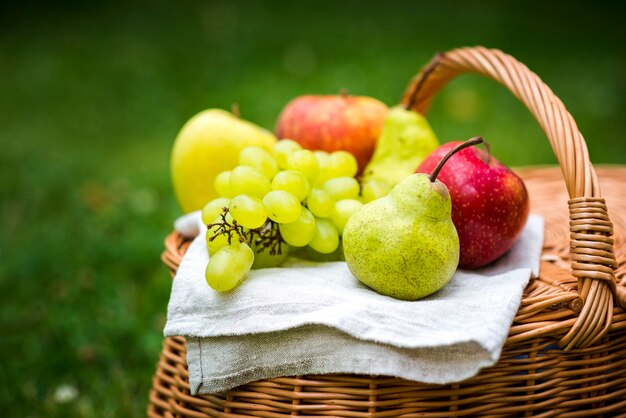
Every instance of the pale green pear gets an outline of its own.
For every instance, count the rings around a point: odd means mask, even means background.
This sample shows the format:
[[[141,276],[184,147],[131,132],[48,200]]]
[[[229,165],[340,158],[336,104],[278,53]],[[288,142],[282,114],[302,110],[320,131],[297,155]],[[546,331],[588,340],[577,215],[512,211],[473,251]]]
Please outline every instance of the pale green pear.
[[[372,157],[364,171],[363,178],[363,184],[370,180],[385,181],[390,189],[405,177],[413,174],[422,161],[435,149],[439,146],[439,142],[425,117],[400,105],[390,109],[385,119],[383,129]]]
[[[362,282],[381,294],[404,300],[416,300],[432,294],[446,285],[452,277],[457,267],[459,259],[459,239],[454,225],[451,219],[451,200],[446,185],[436,180],[432,181],[427,174],[412,174],[400,181],[387,196],[368,203],[351,217],[344,230],[343,241],[345,258],[350,271]]]

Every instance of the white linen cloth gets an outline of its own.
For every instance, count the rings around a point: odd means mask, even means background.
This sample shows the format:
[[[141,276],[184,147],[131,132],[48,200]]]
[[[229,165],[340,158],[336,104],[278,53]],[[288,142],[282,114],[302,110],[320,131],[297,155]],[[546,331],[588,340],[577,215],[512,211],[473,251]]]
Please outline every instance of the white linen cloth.
[[[458,270],[448,285],[429,297],[413,302],[402,301],[378,294],[358,281],[343,262],[317,263],[289,256],[281,267],[251,271],[245,281],[231,293],[218,293],[206,284],[204,273],[208,258],[204,231],[199,212],[178,219],[174,227],[188,237],[196,236],[184,257],[173,282],[164,334],[168,336],[187,336],[187,357],[190,385],[192,394],[219,392],[249,382],[272,377],[308,374],[344,373],[386,375],[428,383],[449,383],[464,380],[497,361],[529,278],[538,274],[543,238],[543,219],[534,215],[530,216],[520,238],[511,251],[490,266],[476,271]]]

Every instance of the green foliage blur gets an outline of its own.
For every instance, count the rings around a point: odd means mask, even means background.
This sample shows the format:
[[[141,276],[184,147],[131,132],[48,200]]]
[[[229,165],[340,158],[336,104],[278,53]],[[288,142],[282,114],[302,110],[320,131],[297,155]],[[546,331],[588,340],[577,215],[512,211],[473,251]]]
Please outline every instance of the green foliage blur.
[[[275,1],[139,2],[4,3],[0,8],[0,397],[0,416],[108,417],[144,415],[149,387],[161,345],[170,284],[169,274],[159,259],[163,240],[179,211],[170,185],[169,152],[177,131],[188,118],[205,108],[228,108],[236,101],[244,118],[271,129],[280,111],[289,100],[303,93],[336,93],[341,89],[378,98],[391,105],[398,102],[408,81],[437,51],[478,44],[502,49],[520,59],[543,78],[570,109],[588,142],[591,158],[596,163],[626,163],[626,102],[625,9],[618,2],[419,1],[343,2],[329,0],[310,2]],[[504,88],[475,76],[466,76],[454,82],[437,98],[429,117],[442,142],[480,134],[492,143],[492,152],[509,166],[556,163],[546,139],[526,110]]]

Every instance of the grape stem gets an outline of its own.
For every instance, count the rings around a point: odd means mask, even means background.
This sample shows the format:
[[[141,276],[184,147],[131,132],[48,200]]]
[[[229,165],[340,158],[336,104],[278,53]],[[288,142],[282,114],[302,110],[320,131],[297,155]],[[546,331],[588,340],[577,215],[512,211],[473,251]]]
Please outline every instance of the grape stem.
[[[282,244],[285,242],[281,234],[277,223],[268,219],[260,228],[250,230],[250,235],[249,244],[255,243],[258,248],[257,252],[261,253],[266,249],[268,249],[270,255],[282,255]],[[255,239],[255,235],[258,237]]]
[[[239,242],[241,243],[245,242],[245,232],[242,226],[238,225],[237,221],[233,219],[232,224],[227,221],[226,216],[229,212],[229,208],[223,206],[221,216],[221,221],[219,222],[208,224],[207,227],[210,231],[214,227],[218,226],[217,232],[215,232],[213,236],[209,238],[211,242],[217,238],[218,236],[228,234],[228,244],[231,245],[232,243],[232,236],[234,232],[239,238]]]
[[[261,227],[249,230],[248,233],[233,219],[231,224],[226,217],[229,212],[228,208],[224,207],[220,216],[222,218],[219,222],[208,224],[207,227],[210,231],[213,227],[217,227],[217,231],[207,240],[211,242],[221,235],[228,235],[228,244],[232,245],[233,233],[240,243],[246,243],[251,247],[254,243],[258,247],[257,252],[260,253],[267,249],[270,255],[282,255],[282,244],[285,242],[281,234],[277,223],[268,219]]]

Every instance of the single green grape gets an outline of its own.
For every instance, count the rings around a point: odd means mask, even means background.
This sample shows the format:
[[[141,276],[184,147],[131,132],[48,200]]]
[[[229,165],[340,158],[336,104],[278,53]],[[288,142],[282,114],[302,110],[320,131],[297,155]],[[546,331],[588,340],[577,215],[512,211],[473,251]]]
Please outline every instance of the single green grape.
[[[320,253],[326,254],[334,252],[337,248],[339,244],[339,237],[337,229],[330,220],[323,218],[316,218],[316,231],[314,236],[309,245],[312,249]]]
[[[324,183],[323,189],[336,201],[347,199],[358,199],[360,188],[358,181],[352,177],[338,177],[329,180]]]
[[[246,228],[252,229],[261,227],[265,223],[267,216],[263,202],[257,197],[244,194],[233,197],[230,202],[229,208],[229,212],[238,224]]]
[[[255,254],[252,269],[257,269],[278,267],[284,260],[287,256],[289,251],[289,246],[285,243],[281,243],[281,252],[279,255],[278,253],[272,254],[269,248],[264,248],[260,246],[253,242],[252,248]]]
[[[300,201],[304,201],[310,192],[310,186],[308,181],[304,175],[298,171],[286,170],[287,171],[282,171],[275,175],[272,181],[271,186],[272,190],[283,190],[293,195]]]
[[[271,187],[270,180],[257,169],[247,166],[237,166],[231,171],[230,178],[230,188],[234,196],[245,194],[261,198],[270,191]]]
[[[361,193],[362,201],[365,203],[387,196],[391,189],[390,184],[386,180],[382,179],[369,179],[364,181],[361,187]]]
[[[273,155],[280,169],[288,169],[287,164],[289,156],[294,152],[302,149],[300,145],[296,142],[290,139],[283,139],[276,142],[273,148]]]
[[[219,226],[214,226],[207,230],[206,237],[206,241],[208,252],[210,256],[214,255],[215,253],[228,244],[228,234],[222,234],[216,235],[219,230]],[[215,220],[216,222],[221,221],[221,218]],[[235,236],[231,239],[237,239]]]
[[[358,165],[354,156],[350,152],[339,150],[341,151],[335,151],[330,154],[328,164],[328,169],[331,174],[330,178],[343,177],[354,177],[358,170]]]
[[[237,241],[218,250],[214,255],[210,257],[205,273],[206,280],[209,286],[217,291],[224,292],[230,291],[239,285],[243,280],[252,267],[254,259],[254,253],[248,245]]]
[[[334,207],[335,202],[325,190],[316,188],[313,188],[310,193],[306,201],[307,208],[317,217],[322,218],[329,217]]]
[[[224,207],[228,208],[230,203],[230,198],[219,197],[219,198],[214,199],[205,205],[202,211],[202,220],[205,225],[213,222],[215,218],[219,216],[223,211]]]
[[[332,176],[330,164],[330,154],[325,151],[317,150],[313,152],[318,162],[320,170],[318,175],[314,182],[314,187],[322,187],[325,181],[329,180]]]
[[[320,168],[321,169],[328,165],[328,163],[330,159],[330,155],[328,152],[321,150],[315,150],[313,152],[318,162],[318,164]]]
[[[309,246],[306,247],[306,253],[309,259],[313,260],[311,261],[324,262],[345,261],[341,239],[336,250],[331,253],[326,254],[317,252]]]
[[[220,173],[215,177],[214,182],[214,187],[217,193],[221,197],[230,198],[234,196],[230,188],[230,179],[231,171],[225,171]]]
[[[241,151],[239,155],[239,165],[253,167],[259,171],[270,180],[277,174],[279,170],[276,161],[273,156],[261,147],[253,146],[248,146]]]
[[[343,235],[343,231],[346,224],[352,215],[362,208],[364,204],[360,201],[355,199],[345,199],[337,202],[336,203],[330,217],[330,219],[336,227],[338,231],[339,235]]]
[[[302,208],[300,201],[294,196],[288,192],[281,190],[273,190],[266,194],[263,201],[267,215],[270,219],[278,223],[290,223],[296,221],[300,215]]]
[[[288,156],[287,168],[291,170],[299,171],[306,177],[309,182],[315,181],[320,171],[319,163],[312,151],[303,149],[294,152]]]
[[[303,208],[298,219],[294,222],[279,225],[279,229],[282,237],[288,244],[297,247],[307,246],[315,235],[316,230],[315,226],[316,222],[314,215],[307,209]]]

